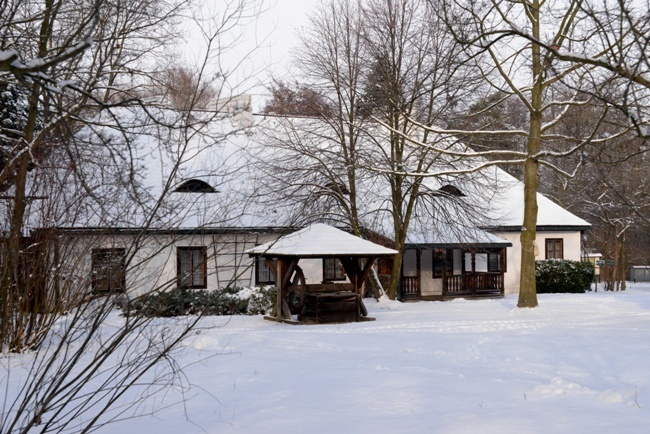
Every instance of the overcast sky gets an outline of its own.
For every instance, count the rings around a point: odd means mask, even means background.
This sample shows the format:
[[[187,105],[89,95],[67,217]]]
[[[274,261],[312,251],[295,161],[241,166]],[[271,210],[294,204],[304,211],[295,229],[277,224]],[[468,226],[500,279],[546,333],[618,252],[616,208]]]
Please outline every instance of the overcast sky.
[[[241,39],[236,49],[229,49],[220,55],[221,68],[236,72],[231,75],[230,86],[238,85],[233,92],[252,94],[254,110],[260,110],[263,99],[264,87],[270,82],[271,75],[284,79],[291,78],[287,70],[291,61],[291,53],[298,43],[297,33],[307,25],[308,17],[322,0],[264,0],[266,10],[243,28],[231,31],[233,35],[241,32]],[[188,48],[183,54],[189,64],[199,64],[204,58],[205,41],[194,27],[195,36],[190,36],[188,31]],[[208,1],[204,11],[205,16],[209,16],[212,1]]]

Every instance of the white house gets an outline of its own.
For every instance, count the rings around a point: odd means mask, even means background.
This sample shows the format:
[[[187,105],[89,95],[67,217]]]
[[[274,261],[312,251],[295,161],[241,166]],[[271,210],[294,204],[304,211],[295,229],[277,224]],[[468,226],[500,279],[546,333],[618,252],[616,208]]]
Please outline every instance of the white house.
[[[231,286],[270,285],[276,283],[265,261],[249,257],[245,251],[320,220],[341,227],[332,206],[325,202],[307,212],[300,195],[272,195],[273,190],[313,188],[315,184],[287,171],[283,184],[270,184],[267,171],[249,158],[253,152],[275,158],[268,141],[297,131],[287,129],[287,119],[254,117],[250,111],[250,98],[233,98],[232,104],[220,103],[221,112],[181,113],[162,109],[122,108],[103,114],[94,127],[87,127],[75,136],[79,152],[86,152],[87,166],[74,168],[77,177],[67,176],[71,169],[60,170],[52,179],[51,188],[72,196],[67,204],[85,204],[77,208],[71,206],[45,218],[34,213],[29,225],[34,229],[57,228],[59,256],[62,262],[60,279],[83,281],[95,292],[126,291],[133,296],[174,287],[216,289]],[[430,178],[425,184],[434,202],[422,201],[411,225],[402,273],[402,298],[411,299],[510,294],[518,291],[520,249],[519,238],[523,215],[523,185],[497,167],[488,167],[479,173],[455,177]],[[580,259],[581,233],[591,225],[539,194],[537,257]],[[385,185],[371,173],[362,174],[358,196],[364,227],[381,238],[392,239],[391,226],[387,213]],[[340,266],[327,257],[304,262],[307,284],[345,279]],[[302,119],[309,124],[300,143],[318,150],[322,121]]]
[[[489,223],[470,231],[466,228],[462,231],[446,230],[452,236],[416,240],[410,244],[405,255],[405,263],[403,269],[404,297],[414,299],[438,299],[457,296],[488,296],[518,293],[521,261],[521,229],[523,222],[523,184],[499,168],[493,167],[482,172],[488,172],[491,178],[497,180],[498,190],[489,200],[492,205],[486,212]],[[558,259],[581,260],[581,249],[582,233],[592,227],[589,223],[569,212],[538,192],[537,199],[539,209],[535,247],[535,259]],[[480,197],[469,197],[473,201],[481,203]]]

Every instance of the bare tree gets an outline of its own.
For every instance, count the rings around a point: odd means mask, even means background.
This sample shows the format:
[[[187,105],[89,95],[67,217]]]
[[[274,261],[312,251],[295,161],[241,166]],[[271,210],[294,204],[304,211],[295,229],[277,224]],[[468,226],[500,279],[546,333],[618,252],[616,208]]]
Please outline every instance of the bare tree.
[[[501,2],[497,0],[483,4],[453,0],[440,2],[440,10],[455,38],[464,48],[464,55],[482,74],[484,81],[508,98],[518,99],[526,109],[528,120],[526,129],[468,131],[430,128],[432,132],[478,137],[498,135],[520,138],[524,151],[495,151],[477,152],[472,155],[501,156],[500,162],[524,165],[524,218],[521,236],[522,253],[519,307],[537,307],[534,246],[536,235],[537,199],[540,166],[545,166],[569,176],[574,175],[576,166],[567,172],[553,162],[579,152],[588,144],[609,141],[625,133],[625,127],[612,135],[602,129],[610,107],[594,95],[611,89],[608,81],[595,74],[591,65],[577,65],[557,60],[554,51],[539,43],[543,31],[554,47],[570,47],[577,40],[584,40],[586,31],[578,18],[582,2],[551,3],[543,1]],[[580,135],[566,135],[557,127],[568,111],[577,107],[590,107],[593,115]],[[525,29],[532,39],[520,38],[521,34],[517,29]]]
[[[280,80],[273,80],[272,84],[268,87],[272,97],[266,103],[263,110],[264,113],[279,115],[292,115],[322,117],[331,116],[331,108],[322,94],[315,90],[299,83],[295,83],[293,86]]]
[[[590,232],[587,241],[589,247],[603,254],[606,261],[601,268],[600,279],[604,281],[606,289],[624,289],[628,264],[645,264],[648,241],[644,234],[650,222],[650,209],[648,205],[648,179],[646,146],[642,138],[636,138],[631,134],[614,143],[603,146],[593,146],[586,148],[583,156],[585,163],[574,179],[548,176],[546,182],[541,187],[546,193],[555,197],[557,201],[593,223],[593,228]],[[621,112],[615,111],[611,124],[627,121]]]
[[[183,164],[197,157],[204,147],[219,145],[238,130],[211,129],[212,122],[239,112],[223,101],[228,74],[214,72],[208,60],[221,59],[227,47],[219,44],[221,33],[255,18],[261,9],[255,1],[236,0],[217,10],[213,27],[200,23],[206,49],[203,63],[197,65],[189,83],[183,82],[185,98],[180,111],[161,107],[162,95],[152,105],[140,98],[167,67],[166,54],[178,39],[177,25],[190,3],[183,1],[30,1],[0,1],[0,85],[3,91],[0,110],[19,115],[0,126],[1,156],[0,161],[1,209],[3,220],[0,253],[1,292],[0,341],[3,353],[30,352],[28,377],[17,390],[12,375],[26,373],[4,363],[3,391],[0,432],[15,432],[77,430],[90,431],[116,418],[135,416],[134,406],[114,407],[142,381],[150,382],[132,402],[136,405],[157,389],[169,386],[180,379],[173,357],[176,346],[193,330],[199,316],[176,325],[163,323],[156,329],[153,319],[142,316],[123,317],[109,334],[103,323],[116,306],[129,300],[115,295],[93,299],[97,279],[88,272],[90,255],[96,248],[121,243],[123,266],[135,286],[150,283],[149,291],[169,290],[177,285],[177,278],[145,274],[149,260],[174,240],[159,242],[148,235],[153,228],[171,227],[187,217],[187,206],[197,213],[196,225],[222,224],[225,217],[198,199],[171,200],[169,195],[188,170]],[[145,157],[157,155],[158,172],[153,180],[144,180]],[[117,232],[88,230],[89,225],[107,229],[136,225],[126,239]],[[194,111],[209,96],[215,97],[212,111]],[[209,88],[218,89],[218,94],[205,94]],[[153,370],[166,362],[169,369]],[[225,167],[214,160],[215,171]]]
[[[593,74],[600,75],[599,80],[610,82],[610,86],[607,92],[600,92],[598,86],[591,90],[595,96],[622,111],[626,116],[640,137],[648,138],[650,133],[648,127],[649,115],[647,111],[650,85],[648,78],[650,67],[647,52],[650,45],[650,5],[649,1],[623,0],[588,0],[567,3],[567,9],[570,13],[562,23],[568,29],[574,23],[579,23],[580,31],[571,33],[559,38],[548,39],[545,35],[536,34],[533,28],[516,26],[513,20],[510,25],[490,29],[486,41],[514,37],[538,46],[546,52],[545,62],[552,68],[554,59],[576,65],[591,67]],[[539,6],[544,6],[546,2],[540,2]]]
[[[437,175],[429,173],[441,160],[442,155],[432,149],[450,146],[451,141],[437,134],[422,133],[421,127],[446,124],[472,92],[475,82],[471,81],[470,71],[464,68],[457,58],[458,45],[447,32],[443,21],[436,18],[435,9],[426,2],[395,1],[396,2],[370,2],[365,10],[367,55],[371,67],[366,76],[363,110],[367,111],[373,119],[388,127],[388,134],[375,136],[378,152],[365,164],[385,178],[390,186],[390,214],[392,218],[395,247],[399,252],[403,250],[415,208],[422,192],[421,188],[424,178]],[[389,297],[395,298],[401,274],[402,257],[400,253],[395,259],[388,288]],[[413,146],[412,139],[417,139],[421,147]]]
[[[358,5],[344,0],[323,4],[319,11],[311,17],[309,31],[303,34],[302,48],[295,59],[301,68],[301,81],[289,99],[289,107],[279,98],[270,101],[269,111],[304,115],[292,118],[271,116],[265,121],[269,128],[262,125],[264,147],[255,151],[255,166],[263,175],[263,183],[269,187],[263,195],[276,207],[281,203],[291,203],[289,213],[292,224],[303,224],[317,219],[349,226],[357,236],[361,234],[358,187],[359,183],[360,132],[365,118],[359,114],[359,90],[363,73],[361,21]],[[288,92],[281,92],[277,97],[283,97]]]
[[[7,228],[2,275],[2,295],[5,314],[10,317],[8,310],[20,309],[19,283],[21,239],[24,234],[27,210],[33,198],[28,195],[33,183],[28,174],[43,163],[52,150],[62,147],[63,143],[77,131],[84,119],[92,119],[100,108],[111,104],[115,97],[129,91],[121,86],[123,78],[140,75],[141,62],[161,48],[175,36],[173,25],[157,31],[157,23],[171,20],[177,13],[181,3],[171,3],[162,9],[156,2],[142,0],[133,14],[125,3],[86,2],[76,5],[60,1],[41,3],[27,1],[3,3],[7,18],[2,24],[3,31],[2,50],[11,61],[2,77],[7,86],[15,87],[23,97],[17,102],[23,107],[24,117],[19,130],[13,130],[4,142],[6,158],[0,176],[3,184],[12,184],[5,199],[10,215]],[[18,335],[7,328],[11,323],[4,321],[2,333],[3,346],[8,344],[9,337]],[[9,344],[10,350],[20,351],[24,343]]]
[[[425,2],[363,2],[357,4],[341,1],[326,4],[312,17],[312,32],[306,35],[296,58],[296,66],[301,72],[302,85],[318,90],[327,100],[330,111],[318,119],[285,121],[284,130],[273,147],[282,150],[274,159],[277,174],[297,173],[291,179],[301,180],[286,188],[296,198],[299,191],[309,191],[321,197],[320,201],[306,200],[301,203],[321,204],[322,210],[312,209],[310,215],[331,216],[334,212],[358,234],[362,226],[378,229],[390,235],[398,251],[403,249],[417,202],[422,199],[421,184],[429,169],[438,162],[437,154],[424,147],[414,146],[408,138],[415,136],[423,143],[438,140],[440,135],[421,134],[421,125],[430,125],[448,120],[471,89],[466,71],[455,60],[455,41],[445,35],[444,22],[435,19]],[[402,253],[395,258],[387,293],[392,298],[396,297],[400,278]]]
[[[214,109],[219,91],[213,88],[211,83],[207,82],[199,83],[198,81],[201,76],[200,71],[193,71],[187,67],[177,66],[173,66],[161,74],[160,85],[154,87],[153,91],[155,96],[162,96],[163,101],[169,101],[170,106],[181,109]]]

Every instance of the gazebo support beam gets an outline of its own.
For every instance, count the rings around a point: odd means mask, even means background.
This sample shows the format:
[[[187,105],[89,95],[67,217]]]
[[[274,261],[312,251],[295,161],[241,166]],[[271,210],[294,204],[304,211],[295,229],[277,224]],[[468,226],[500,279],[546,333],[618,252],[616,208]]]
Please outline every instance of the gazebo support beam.
[[[377,259],[373,257],[371,258],[367,258],[366,262],[362,271],[361,272],[361,279],[360,279],[362,283],[366,280],[370,272],[372,267],[376,260]]]
[[[338,259],[340,260],[350,281],[353,285],[356,293],[358,294],[362,281],[360,283],[359,278],[361,274],[361,270],[358,263],[358,259],[346,257],[342,257]]]
[[[288,304],[286,300],[287,291],[291,281],[291,277],[295,270],[299,261],[299,258],[292,258],[289,262],[284,258],[278,258],[276,261],[276,287],[278,287],[275,311],[275,316],[277,320],[291,320],[292,318],[291,312]]]

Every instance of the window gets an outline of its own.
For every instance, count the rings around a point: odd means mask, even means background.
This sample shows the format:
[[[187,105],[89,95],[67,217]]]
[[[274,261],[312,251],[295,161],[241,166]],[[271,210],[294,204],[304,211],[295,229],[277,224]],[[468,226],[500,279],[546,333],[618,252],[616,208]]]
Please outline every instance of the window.
[[[558,239],[554,239],[548,238],[550,239],[546,239],[546,259],[563,259],[563,239],[559,238]]]
[[[433,250],[433,278],[441,278],[443,275],[443,268],[446,275],[453,275],[453,255],[448,254],[446,250]]]
[[[255,264],[256,272],[256,284],[275,284],[276,282],[270,266],[265,257],[257,257]]]
[[[219,192],[210,185],[204,181],[196,179],[192,179],[185,181],[176,187],[177,188],[173,191],[183,193],[215,193]]]
[[[92,291],[96,293],[125,292],[125,249],[92,249]]]
[[[346,280],[346,274],[344,269],[339,259],[337,258],[323,258],[323,281]]]
[[[177,263],[178,285],[182,288],[207,288],[207,274],[206,247],[177,247]]]
[[[487,268],[488,272],[501,272],[501,256],[499,253],[495,252],[488,252],[487,263]]]
[[[458,197],[462,197],[466,196],[458,187],[451,185],[444,185],[437,191],[440,192],[445,196]]]

